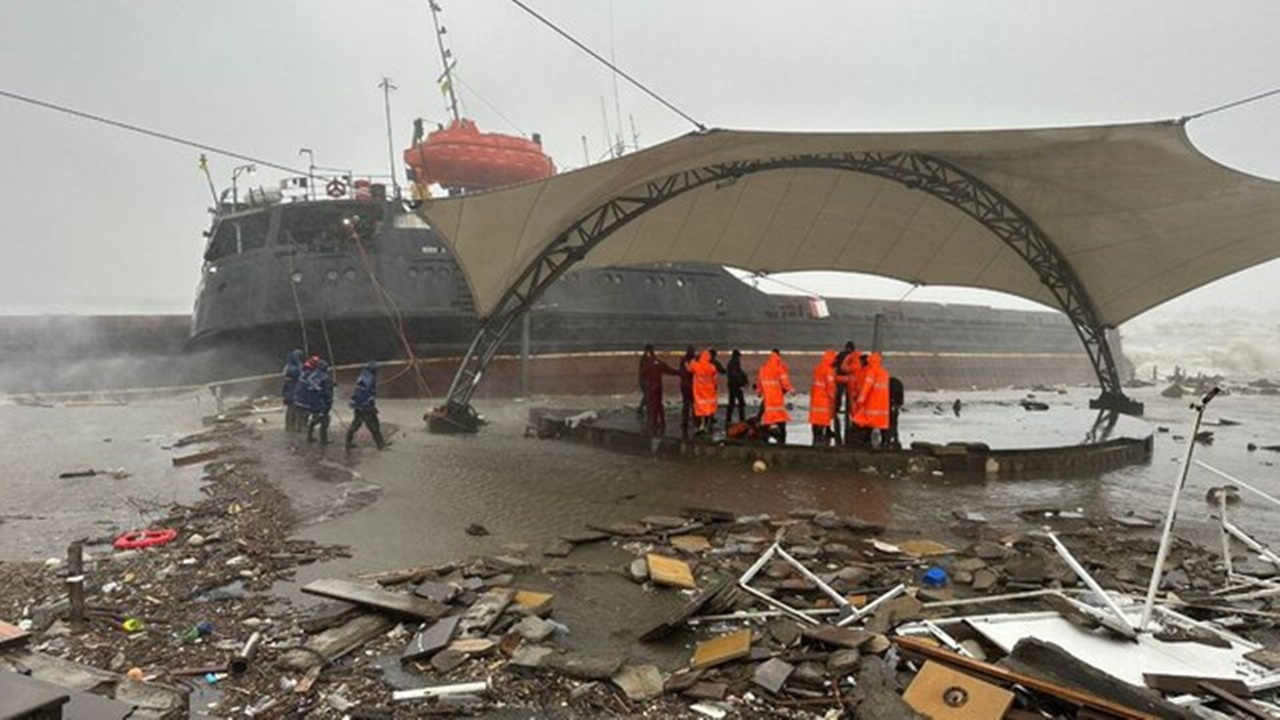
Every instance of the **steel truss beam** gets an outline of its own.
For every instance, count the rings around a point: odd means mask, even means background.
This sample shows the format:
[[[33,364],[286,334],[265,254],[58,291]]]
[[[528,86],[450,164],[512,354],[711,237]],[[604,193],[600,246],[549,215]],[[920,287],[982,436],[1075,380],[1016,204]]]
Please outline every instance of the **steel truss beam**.
[[[1092,406],[1140,414],[1143,407],[1124,396],[1117,368],[1097,310],[1071,266],[1042,229],[1029,216],[992,187],[952,163],[923,153],[856,153],[807,154],[718,164],[679,172],[644,184],[591,210],[564,229],[506,291],[488,317],[483,320],[451,384],[445,405],[426,416],[434,430],[475,430],[475,416],[469,403],[484,371],[514,324],[547,288],[605,239],[643,214],[676,197],[710,184],[726,188],[745,175],[785,169],[823,169],[859,172],[899,183],[908,188],[923,191],[955,207],[986,227],[1032,268],[1076,329],[1101,384],[1102,393]]]

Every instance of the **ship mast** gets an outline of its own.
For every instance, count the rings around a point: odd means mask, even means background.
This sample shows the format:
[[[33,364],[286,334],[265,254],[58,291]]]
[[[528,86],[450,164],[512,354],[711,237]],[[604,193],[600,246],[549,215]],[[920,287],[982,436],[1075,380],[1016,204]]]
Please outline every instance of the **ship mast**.
[[[431,11],[444,73],[440,76],[441,84],[448,96],[451,115],[455,122],[460,120],[457,97],[453,86],[452,73],[452,51],[445,47],[444,36],[448,30],[440,24],[439,14],[441,10],[440,6],[433,0],[427,0]]]

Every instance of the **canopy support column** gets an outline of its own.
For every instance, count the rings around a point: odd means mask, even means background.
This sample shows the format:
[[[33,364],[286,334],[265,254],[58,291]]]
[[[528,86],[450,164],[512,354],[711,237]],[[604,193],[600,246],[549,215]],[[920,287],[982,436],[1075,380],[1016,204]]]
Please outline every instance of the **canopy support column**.
[[[647,183],[607,201],[573,222],[552,241],[517,278],[482,322],[455,375],[444,405],[424,416],[433,432],[474,432],[480,423],[469,403],[484,372],[514,324],[550,286],[597,245],[636,218],[678,196],[708,184],[726,188],[745,175],[776,170],[812,168],[859,172],[897,182],[908,188],[929,193],[980,222],[1026,262],[1057,300],[1058,307],[1072,322],[1094,368],[1103,392],[1090,406],[1141,415],[1142,405],[1124,396],[1116,364],[1097,310],[1067,260],[1034,221],[996,190],[954,164],[937,157],[915,153],[877,152],[812,154],[725,163],[682,171]]]

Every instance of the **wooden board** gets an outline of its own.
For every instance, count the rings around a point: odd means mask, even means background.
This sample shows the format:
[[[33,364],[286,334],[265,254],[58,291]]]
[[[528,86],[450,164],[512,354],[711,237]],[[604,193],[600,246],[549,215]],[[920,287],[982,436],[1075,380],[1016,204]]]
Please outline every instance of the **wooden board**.
[[[695,588],[696,584],[689,565],[683,561],[660,555],[651,553],[646,556],[647,565],[650,577],[655,584],[689,588]]]
[[[1203,683],[1210,683],[1234,696],[1247,698],[1252,696],[1252,692],[1244,682],[1237,678],[1220,678],[1150,673],[1143,673],[1144,685],[1165,694],[1197,694],[1202,692],[1199,686]]]
[[[694,535],[683,535],[673,536],[669,539],[669,543],[676,548],[690,552],[697,553],[704,552],[711,549],[712,545],[705,536],[693,534]]]
[[[545,610],[554,598],[553,594],[527,590],[516,590],[512,602],[526,610],[534,612],[535,614]]]
[[[435,620],[445,615],[450,608],[439,603],[406,594],[387,591],[339,579],[321,579],[308,584],[301,589],[304,593],[341,600],[384,611],[392,614],[424,620]]]
[[[903,552],[914,557],[925,557],[954,554],[955,550],[947,546],[932,540],[922,539],[920,540],[909,540],[897,543],[897,547]]]
[[[1014,697],[1013,693],[963,673],[958,672],[932,661],[927,661],[903,694],[903,700],[916,711],[935,720],[1000,720],[1012,704]]]

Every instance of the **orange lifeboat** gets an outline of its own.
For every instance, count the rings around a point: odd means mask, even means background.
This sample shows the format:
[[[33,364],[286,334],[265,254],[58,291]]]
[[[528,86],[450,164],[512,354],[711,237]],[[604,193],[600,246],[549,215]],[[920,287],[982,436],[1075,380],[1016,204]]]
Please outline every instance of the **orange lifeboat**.
[[[436,183],[448,189],[482,190],[551,176],[555,174],[555,167],[551,158],[543,152],[540,140],[535,135],[533,140],[502,134],[480,132],[473,121],[464,118],[452,121],[449,126],[429,133],[425,139],[404,151],[404,161],[413,171],[417,182],[424,184]]]

